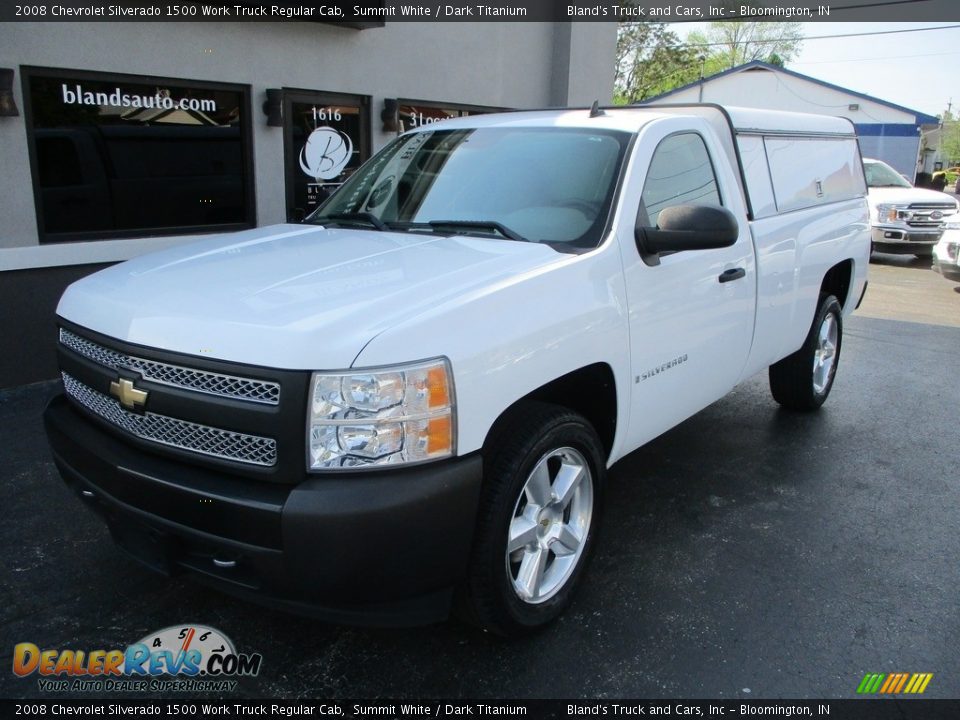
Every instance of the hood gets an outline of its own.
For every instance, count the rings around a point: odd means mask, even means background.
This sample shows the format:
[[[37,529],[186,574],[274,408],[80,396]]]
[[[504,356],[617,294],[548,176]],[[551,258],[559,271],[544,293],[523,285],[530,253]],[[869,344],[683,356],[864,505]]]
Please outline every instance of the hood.
[[[380,332],[438,305],[460,302],[484,288],[567,257],[544,245],[495,239],[439,236],[297,225],[281,225],[219,236],[151,254],[108,268],[71,285],[60,300],[58,315],[79,325],[127,342],[198,356],[286,369],[334,369],[350,367],[361,348]]]
[[[953,196],[933,190],[921,188],[884,187],[873,187],[868,189],[868,201],[872,209],[882,203],[908,205],[912,203],[949,203],[956,208],[957,202]]]

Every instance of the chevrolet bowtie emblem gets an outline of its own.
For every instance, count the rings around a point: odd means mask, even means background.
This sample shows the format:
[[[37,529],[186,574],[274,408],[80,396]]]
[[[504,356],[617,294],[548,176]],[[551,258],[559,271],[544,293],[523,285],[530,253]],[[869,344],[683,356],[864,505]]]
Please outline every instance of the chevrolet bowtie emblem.
[[[121,406],[128,410],[142,409],[147,401],[148,393],[140,390],[135,387],[132,381],[124,378],[120,378],[116,381],[111,382],[110,387],[110,394],[120,402]]]

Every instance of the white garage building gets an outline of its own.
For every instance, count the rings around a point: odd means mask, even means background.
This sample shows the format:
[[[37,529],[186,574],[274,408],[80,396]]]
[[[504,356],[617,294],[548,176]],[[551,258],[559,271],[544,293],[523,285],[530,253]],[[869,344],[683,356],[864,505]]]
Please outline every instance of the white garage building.
[[[759,61],[752,61],[647,100],[642,104],[659,104],[699,102],[841,116],[850,119],[856,126],[863,155],[883,160],[911,179],[919,172],[932,172],[933,154],[921,152],[923,134],[936,129],[939,123],[938,118],[877,98],[838,86],[780,67]]]

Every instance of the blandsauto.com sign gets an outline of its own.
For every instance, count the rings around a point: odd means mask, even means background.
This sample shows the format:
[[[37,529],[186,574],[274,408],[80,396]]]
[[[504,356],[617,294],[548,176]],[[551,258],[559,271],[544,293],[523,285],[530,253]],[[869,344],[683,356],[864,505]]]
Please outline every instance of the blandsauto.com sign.
[[[173,110],[189,110],[207,112],[215,112],[217,108],[215,100],[209,99],[185,98],[175,99],[169,96],[169,91],[159,90],[152,96],[127,93],[116,87],[112,92],[99,91],[95,92],[86,90],[79,83],[71,86],[63,82],[62,87],[62,100],[65,105],[111,106],[133,108],[151,108]]]

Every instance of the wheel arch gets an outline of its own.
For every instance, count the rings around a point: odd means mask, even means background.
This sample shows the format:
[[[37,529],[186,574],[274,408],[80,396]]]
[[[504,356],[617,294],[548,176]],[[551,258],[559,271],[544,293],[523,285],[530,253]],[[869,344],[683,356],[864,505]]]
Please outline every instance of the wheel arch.
[[[835,296],[843,309],[847,309],[849,297],[853,282],[853,260],[845,259],[832,267],[825,273],[820,289],[820,294],[829,294]]]
[[[521,397],[502,412],[491,427],[484,443],[485,447],[505,418],[520,405],[532,401],[552,404],[569,409],[582,415],[588,420],[600,439],[605,455],[605,459],[609,459],[613,448],[617,425],[617,414],[618,410],[616,384],[613,369],[606,362],[598,362],[575,370],[552,380]]]

